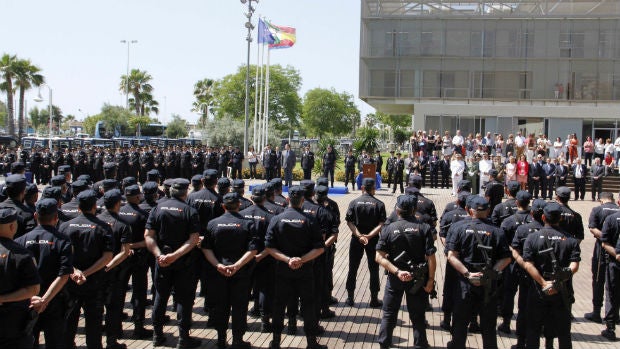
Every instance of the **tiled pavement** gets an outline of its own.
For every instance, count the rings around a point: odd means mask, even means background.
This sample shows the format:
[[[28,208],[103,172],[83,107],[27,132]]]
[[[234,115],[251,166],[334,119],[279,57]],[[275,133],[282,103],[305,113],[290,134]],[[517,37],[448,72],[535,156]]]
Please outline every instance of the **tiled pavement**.
[[[340,237],[337,247],[334,275],[335,290],[334,294],[341,302],[333,308],[337,314],[336,318],[321,323],[327,331],[320,339],[320,343],[326,344],[331,348],[377,348],[376,339],[380,323],[381,311],[367,307],[369,297],[367,268],[364,260],[359,268],[355,307],[344,306],[346,295],[345,285],[348,266],[348,246],[350,239],[349,231],[343,219],[340,229]],[[620,342],[612,343],[600,336],[601,325],[583,320],[583,313],[591,311],[591,281],[590,262],[594,239],[586,229],[586,238],[582,243],[582,262],[574,280],[576,302],[573,307],[573,313],[576,319],[572,324],[573,348],[620,348]],[[427,319],[430,324],[427,333],[431,347],[444,348],[450,339],[450,335],[438,327],[443,315],[440,310],[441,292],[438,299],[432,300],[433,311],[427,313]],[[216,348],[216,334],[214,329],[206,329],[207,316],[202,312],[203,299],[197,297],[194,308],[192,336],[203,339],[203,348]],[[413,333],[410,320],[403,305],[398,324],[394,332],[394,346],[402,348],[413,347]],[[267,348],[272,335],[260,333],[260,323],[258,319],[248,318],[248,331],[245,337],[256,348]],[[423,193],[434,201],[440,215],[447,202],[454,200],[448,189],[424,189]],[[306,348],[306,343],[301,326],[297,336],[283,335],[282,348]],[[570,206],[582,214],[586,226],[591,208],[599,204],[589,201],[570,202]],[[388,214],[394,206],[397,195],[384,189],[377,192],[377,197],[385,202]],[[498,348],[507,348],[516,343],[514,332],[515,324],[514,320],[511,324],[513,335],[498,334]],[[346,195],[332,196],[339,204],[343,217],[350,200],[360,194],[356,191]],[[446,259],[438,254],[437,289],[442,290],[442,277]],[[165,328],[168,338],[168,345],[174,347],[176,343],[176,327],[172,322]],[[151,341],[123,340],[131,348],[152,348]],[[471,348],[482,348],[481,335],[475,334],[468,337],[467,345]],[[80,332],[76,340],[78,347],[85,347],[85,340],[82,329],[84,322],[82,317],[80,321]],[[130,335],[134,326],[129,322],[125,322],[123,326],[126,334]],[[381,285],[385,286],[385,277],[381,271]],[[151,308],[147,308],[147,318],[150,318]],[[175,320],[176,315],[169,311],[168,313]],[[146,326],[150,328],[150,319]],[[129,302],[125,305],[130,308]],[[233,335],[229,332],[229,338]]]

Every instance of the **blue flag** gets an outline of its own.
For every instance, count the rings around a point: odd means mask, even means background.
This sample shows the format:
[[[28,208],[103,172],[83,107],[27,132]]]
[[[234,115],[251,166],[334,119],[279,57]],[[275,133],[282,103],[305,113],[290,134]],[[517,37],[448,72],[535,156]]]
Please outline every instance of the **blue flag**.
[[[261,44],[273,44],[275,43],[275,39],[269,28],[262,19],[259,19],[258,28],[258,43]]]

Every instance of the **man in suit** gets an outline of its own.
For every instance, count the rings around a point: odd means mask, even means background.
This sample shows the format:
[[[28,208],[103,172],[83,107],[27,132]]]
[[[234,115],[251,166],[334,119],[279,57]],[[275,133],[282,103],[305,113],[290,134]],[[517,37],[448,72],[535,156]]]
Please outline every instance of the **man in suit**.
[[[433,188],[438,188],[438,176],[440,164],[440,160],[438,156],[438,153],[435,149],[429,159],[430,177],[430,187]]]
[[[314,161],[315,163],[314,154],[311,150],[310,152],[310,146],[306,146],[301,158],[301,164],[304,174],[304,179],[308,180],[311,179],[311,174],[314,167]]]
[[[381,155],[380,150],[376,150],[376,153],[374,157],[374,161],[376,165],[377,173],[378,171],[381,175],[381,170],[383,166],[383,160]]]
[[[282,152],[281,161],[281,165],[284,170],[284,176],[285,186],[292,186],[292,171],[296,164],[296,155],[294,151],[290,149],[290,144],[287,143],[284,150]]]
[[[388,158],[386,162],[386,171],[388,175],[387,181],[388,185],[388,190],[393,180],[394,170],[396,158],[394,155],[394,150],[390,150],[390,155]]]
[[[546,158],[546,162],[542,167],[543,171],[542,172],[541,180],[542,188],[542,198],[545,199],[545,198],[550,199],[553,197],[554,189],[555,178],[556,166],[552,163],[550,158]]]
[[[528,191],[534,198],[538,198],[539,194],[540,186],[540,182],[541,176],[543,173],[542,165],[543,167],[542,155],[538,155],[535,161],[530,164],[528,175],[529,175],[528,182]],[[544,191],[543,194],[544,197]]]
[[[601,165],[601,159],[597,157],[594,161],[594,164],[590,167],[591,178],[592,201],[596,201],[598,196],[602,191],[602,186],[603,178],[605,175],[605,167]]]
[[[557,159],[553,159],[556,166],[555,179],[556,177],[555,187],[558,188],[556,187],[566,186],[566,182],[569,172],[568,166],[567,168],[564,158],[563,160],[562,158],[559,164],[557,164]]]
[[[450,159],[450,155],[445,155],[443,160],[440,161],[439,168],[441,172],[441,188],[449,188],[449,183],[451,176]]]
[[[275,152],[276,160],[274,168],[274,174],[273,178],[281,178],[282,174],[282,152],[278,146],[275,147]]]
[[[587,169],[586,165],[581,163],[581,159],[579,157],[575,159],[576,163],[572,166],[573,178],[575,190],[575,200],[579,199],[584,200],[585,194],[585,182],[587,174]]]
[[[273,177],[275,167],[275,163],[272,161],[275,156],[275,154],[272,155],[273,151],[271,149],[271,145],[267,144],[263,153],[262,162],[264,170],[264,178],[268,181],[275,177]]]

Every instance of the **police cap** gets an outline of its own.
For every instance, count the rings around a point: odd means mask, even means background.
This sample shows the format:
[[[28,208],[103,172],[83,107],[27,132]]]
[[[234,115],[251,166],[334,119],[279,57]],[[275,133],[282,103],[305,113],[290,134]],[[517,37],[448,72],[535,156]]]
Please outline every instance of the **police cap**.
[[[318,177],[316,181],[316,186],[328,186],[329,182],[327,177]]]
[[[26,187],[26,195],[28,196],[33,195],[39,192],[37,185],[32,183],[28,183]]]
[[[158,178],[160,175],[159,171],[157,169],[153,169],[147,172],[147,176],[151,178]]]
[[[230,187],[231,184],[229,179],[225,177],[219,178],[217,184],[218,188],[226,188]]]
[[[188,180],[184,178],[175,178],[171,184],[171,188],[173,188],[177,190],[184,190],[188,189],[190,183],[189,180]]]
[[[328,196],[329,189],[327,186],[323,185],[320,185],[316,187],[315,192],[318,198],[319,197],[324,198]]]
[[[530,201],[532,198],[532,196],[528,191],[524,190],[520,190],[516,195],[515,197],[517,201],[523,202],[526,201]]]
[[[488,209],[489,205],[488,201],[484,198],[478,195],[473,195],[473,199],[469,200],[469,207],[478,211],[483,211]]]
[[[417,206],[417,201],[418,201],[416,197],[409,195],[400,195],[397,199],[397,208],[404,211],[410,211],[416,208]]]
[[[138,195],[140,194],[140,190],[139,186],[134,184],[135,185],[126,186],[124,191],[126,196],[133,196]]]
[[[59,187],[53,186],[49,186],[45,188],[44,189],[41,197],[44,198],[51,198],[56,200],[60,200],[62,194],[61,192],[61,188]]]
[[[462,203],[467,201],[471,194],[469,191],[460,191],[457,196],[458,201]]]
[[[240,197],[237,193],[231,192],[233,193],[228,193],[224,195],[223,199],[223,203],[226,204],[230,204],[239,203],[240,201]]]
[[[121,201],[122,199],[122,195],[119,189],[113,189],[106,192],[103,197],[104,199],[104,203],[107,205],[113,205]]]
[[[126,177],[122,179],[122,184],[124,187],[127,186],[136,185],[137,183],[137,181],[135,177]]]
[[[165,180],[164,179],[163,185],[164,187],[169,188],[171,187],[174,180],[173,178],[169,178]]]
[[[268,182],[264,184],[263,183],[263,188],[265,192],[265,195],[269,196],[269,195],[273,194],[275,190],[275,185],[272,183]],[[290,194],[290,189],[289,191],[289,196]]]
[[[117,188],[118,187],[118,183],[116,180],[112,179],[104,179],[102,183],[103,190],[106,191]]]
[[[305,189],[303,190],[309,191],[313,191],[315,186],[315,183],[311,180],[303,180],[300,182],[300,186]]]
[[[362,182],[362,187],[363,187],[368,190],[369,189],[371,189],[375,187],[375,180],[372,178],[364,178]]]
[[[103,166],[104,171],[110,171],[116,169],[116,164],[113,162],[105,162]]]
[[[63,165],[58,167],[58,172],[59,174],[63,174],[70,173],[71,171],[71,166],[67,165]]]
[[[80,192],[84,190],[88,189],[89,186],[87,182],[83,180],[80,179],[71,183],[71,186],[74,192]]]
[[[304,196],[305,190],[300,186],[291,186],[293,187],[289,188],[289,197],[294,198],[300,198]]]
[[[273,178],[270,182],[274,184],[275,188],[279,189],[282,188],[283,183],[281,178]]]
[[[25,167],[24,163],[22,162],[15,162],[11,164],[11,173],[16,173],[24,171]]]
[[[467,180],[460,180],[457,184],[457,188],[459,191],[463,191],[463,190],[467,191],[471,191],[471,181]]]
[[[11,223],[17,220],[17,212],[14,208],[10,207],[5,207],[7,208],[0,208],[0,224],[6,224]]]
[[[144,194],[153,194],[157,193],[158,189],[158,187],[157,183],[152,181],[148,181],[143,184],[142,188],[144,192]]]
[[[51,185],[56,186],[60,186],[64,184],[66,184],[66,180],[64,176],[62,175],[56,175],[51,178]]]
[[[41,200],[40,200],[35,204],[36,212],[40,215],[50,215],[56,213],[58,210],[58,205],[56,200],[51,198],[46,198]]]
[[[85,174],[81,175],[76,179],[85,181],[88,185],[92,184],[92,180],[90,176],[91,175]]]
[[[509,181],[507,184],[508,191],[512,193],[518,191],[520,188],[520,183],[516,181]]]
[[[493,178],[497,177],[498,173],[499,172],[495,169],[490,169],[488,173],[490,177],[494,177]]]
[[[555,220],[559,219],[562,213],[562,209],[559,203],[555,202],[550,202],[545,205],[545,206],[543,210],[545,216],[549,219]]]
[[[213,169],[208,169],[203,172],[204,179],[207,181],[215,180],[217,177],[217,171]]]
[[[203,176],[199,174],[195,175],[191,178],[192,185],[199,185],[201,182],[203,178]]]
[[[265,190],[263,185],[257,185],[252,188],[252,191],[251,195],[257,197],[263,197],[266,195]]]
[[[414,175],[409,178],[409,183],[412,185],[418,185],[422,183],[422,177],[418,175]]]
[[[565,199],[569,199],[571,195],[571,189],[565,186],[561,186],[556,189],[556,195],[560,198]]]
[[[6,187],[7,188],[9,188],[14,189],[18,191],[23,190],[26,188],[26,179],[24,175],[18,174],[14,174],[9,176],[5,179]],[[63,179],[64,181],[64,176]]]
[[[233,179],[232,187],[235,189],[241,189],[245,187],[245,182],[241,179],[235,179],[234,181]]]
[[[541,213],[544,212],[544,208],[546,207],[547,203],[545,200],[541,199],[535,199],[532,203],[530,208],[531,212]]]
[[[405,194],[410,195],[416,195],[420,193],[420,189],[412,186],[413,187],[409,187],[405,188]]]

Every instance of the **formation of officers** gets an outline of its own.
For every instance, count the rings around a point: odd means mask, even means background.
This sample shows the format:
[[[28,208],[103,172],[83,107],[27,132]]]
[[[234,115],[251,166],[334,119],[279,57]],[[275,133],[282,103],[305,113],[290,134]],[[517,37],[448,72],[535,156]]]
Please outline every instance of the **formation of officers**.
[[[297,315],[301,315],[308,348],[327,348],[316,340],[325,331],[318,321],[336,316],[332,310],[333,268],[341,218],[338,204],[328,197],[328,179],[324,177],[289,187],[287,199],[282,194],[282,181],[278,178],[252,188],[249,200],[244,198],[245,183],[239,179],[231,181],[212,168],[190,178],[168,178],[159,186],[161,178],[156,168],[147,172],[143,181],[130,176],[118,181],[118,168],[113,161],[103,164],[103,177],[94,183],[88,173],[73,179],[70,166],[60,165],[42,193],[22,175],[23,165],[12,166],[0,200],[0,318],[7,320],[0,329],[0,348],[31,348],[43,333],[46,348],[72,348],[81,314],[85,317],[86,344],[90,348],[101,348],[104,331],[107,348],[125,348],[121,338],[152,339],[154,348],[165,345],[169,338],[163,333],[170,296],[177,314],[178,348],[200,347],[202,341],[191,336],[193,307],[199,283],[209,324],[217,333],[217,348],[251,348],[244,339],[248,315],[261,317],[261,332],[272,333],[270,348],[279,348],[285,323],[288,334],[297,334]],[[445,268],[441,327],[453,334],[447,348],[465,348],[467,332],[482,332],[483,348],[497,348],[496,331],[510,332],[515,298],[518,291],[515,348],[539,348],[541,335],[550,349],[556,337],[561,348],[571,348],[571,308],[574,301],[572,279],[581,259],[580,241],[584,239],[582,217],[568,206],[571,189],[558,187],[553,202],[535,199],[516,182],[499,183],[493,171],[484,195],[472,195],[470,181],[458,182],[458,195],[438,219],[434,203],[420,192],[423,178],[413,175],[389,217],[383,202],[375,196],[375,180],[367,178],[362,181],[362,193],[350,202],[344,218],[351,233],[346,305],[355,306],[358,269],[365,253],[369,272],[370,307],[383,308],[378,340],[381,348],[390,348],[403,296],[414,329],[414,348],[428,348],[425,314],[435,291],[437,235],[448,262]],[[585,318],[606,323],[602,336],[615,341],[620,285],[620,210],[609,193],[601,193],[601,206],[593,209],[588,226],[597,241],[593,257],[594,311]],[[121,328],[126,292],[131,279],[134,332],[126,335]],[[149,276],[153,287],[152,330],[145,328]],[[379,267],[383,267],[388,275],[381,301]],[[600,315],[606,289],[606,313]],[[226,336],[232,321],[232,342]],[[250,298],[254,299],[254,308],[248,311]]]

